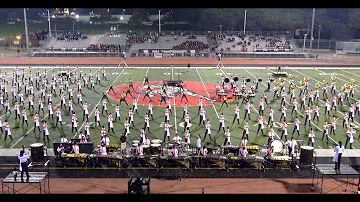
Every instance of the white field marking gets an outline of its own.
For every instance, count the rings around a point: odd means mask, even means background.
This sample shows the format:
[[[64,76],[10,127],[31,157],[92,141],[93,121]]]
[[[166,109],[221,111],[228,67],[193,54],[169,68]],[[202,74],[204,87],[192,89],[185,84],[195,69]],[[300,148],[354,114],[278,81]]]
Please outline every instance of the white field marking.
[[[174,100],[173,104],[174,102],[174,120],[175,130],[175,134],[177,134],[177,125],[176,110],[176,102],[175,104],[176,97],[174,96],[173,102]],[[171,68],[172,72],[171,75],[172,73],[172,81],[174,78],[174,73],[173,68]],[[174,93],[174,90],[173,91]]]
[[[16,109],[14,108],[13,107],[10,111],[0,117],[2,118],[8,113]],[[34,96],[38,94],[42,92],[40,91],[39,91],[35,93],[33,97],[34,98],[36,98],[36,96]],[[29,100],[27,99],[23,101],[25,102],[23,103],[25,103]],[[77,69],[75,69],[70,72],[73,72],[75,70]],[[45,72],[41,73],[41,74],[45,74],[43,73]],[[35,101],[34,102],[35,104]],[[24,105],[25,107],[25,104]]]
[[[9,148],[12,148],[18,143],[30,132],[34,129],[34,126],[26,132],[25,135],[24,135]],[[49,114],[48,114],[42,118],[39,122],[43,121]],[[57,104],[53,109],[56,109],[61,103],[61,102]]]
[[[1,146],[0,146],[1,149],[3,147]]]
[[[310,78],[315,81],[321,83],[321,82],[306,75],[298,71],[294,70],[292,70],[299,73],[305,76]],[[332,136],[328,136],[329,138],[335,142],[336,142],[337,146],[339,144],[334,140],[330,137]],[[343,115],[344,115],[341,111],[335,110],[338,112]],[[355,121],[354,122],[359,125],[360,125],[360,124]],[[324,104],[325,102],[321,100]]]
[[[210,95],[207,89],[201,76],[199,72],[197,67],[195,68],[201,81],[208,96],[209,98],[210,96]],[[214,104],[213,104],[212,100],[211,103],[217,116],[218,119],[219,117],[219,116]]]
[[[333,149],[330,145],[328,146],[332,149]]]
[[[95,110],[98,105],[99,105],[102,100],[101,97],[99,101],[96,105],[95,105],[93,109],[89,115],[89,118]],[[112,83],[113,85],[117,80],[120,76],[121,76],[125,69],[124,67],[123,69],[120,73]],[[81,128],[84,126],[85,122],[85,120],[78,130],[79,131],[81,131]],[[76,132],[73,137],[73,138],[77,136],[75,135],[79,134]]]
[[[142,83],[142,86],[144,86],[145,78],[147,76],[149,69],[149,67],[146,72],[145,76]],[[137,102],[139,99],[141,94],[139,93],[138,92]],[[141,87],[140,90],[141,92]]]
[[[273,131],[274,133],[279,140],[285,145],[285,141],[284,143],[282,140],[281,141],[279,136],[275,131],[274,129]],[[246,72],[255,78],[257,78],[255,76],[245,69],[244,69]],[[259,114],[258,110],[253,106],[252,107],[257,113],[258,114]],[[267,85],[262,82],[261,83],[265,86]],[[265,123],[267,123],[266,120]]]
[[[345,72],[349,74],[356,75],[354,76],[360,77],[359,75],[352,73],[353,72],[346,71],[341,68],[340,70]]]
[[[317,146],[321,149],[323,148],[321,146]]]
[[[266,67],[264,66],[256,66],[244,65],[242,66],[230,66],[225,68],[228,69],[264,69],[265,71]],[[360,68],[358,67],[351,67],[343,66],[339,65],[341,66],[331,67],[332,66],[325,67],[327,66],[320,67],[316,67],[316,69],[329,69],[337,70],[342,69],[353,70],[357,70]],[[99,66],[103,67],[106,69],[118,69],[118,67],[116,66],[109,66],[94,65],[90,66],[82,66],[78,68],[94,69],[99,68]],[[149,68],[158,69],[168,69],[168,67],[166,66],[140,66],[135,68],[138,69],[145,69]],[[291,69],[313,69],[313,66],[301,66],[303,67],[297,66],[289,66],[286,68]],[[202,66],[194,67],[194,68],[201,69],[218,69],[218,67]],[[54,68],[54,66],[50,66],[46,65],[47,66],[32,66],[33,69],[37,68],[42,69],[42,68],[49,69]],[[5,69],[9,68],[12,69],[16,67],[17,66],[12,66],[6,65],[7,66],[0,65],[0,68]],[[57,68],[76,68],[76,66],[70,66],[62,67],[58,65]],[[176,69],[187,69],[187,67],[183,66],[181,67],[176,67]],[[28,68],[28,66],[18,66],[20,68]],[[128,67],[128,69],[136,69],[132,67],[131,67]],[[287,70],[285,69],[283,68],[283,70]],[[267,68],[270,69],[270,67]]]
[[[352,79],[356,81],[356,79],[354,79],[343,74],[339,75],[342,76],[351,80]],[[358,93],[359,91],[357,88],[357,86],[360,84],[356,84],[358,85],[355,85],[354,91],[355,89]],[[357,100],[351,97],[349,98],[351,98],[355,100]],[[359,76],[355,74],[354,74],[352,75]],[[339,79],[344,80],[340,78],[339,78]],[[348,82],[345,81],[344,79],[345,82],[346,83]]]
[[[340,78],[337,76],[335,77],[338,78],[340,80],[345,81],[343,82],[347,83],[349,82],[345,80]],[[343,76],[348,78],[350,79],[352,79],[348,77],[343,75],[339,75],[339,76]],[[326,74],[327,73],[319,70],[317,71],[319,71]],[[348,97],[351,99],[355,100],[357,100],[351,97]],[[339,92],[341,92],[337,89],[336,91]],[[355,90],[357,90],[356,87]]]

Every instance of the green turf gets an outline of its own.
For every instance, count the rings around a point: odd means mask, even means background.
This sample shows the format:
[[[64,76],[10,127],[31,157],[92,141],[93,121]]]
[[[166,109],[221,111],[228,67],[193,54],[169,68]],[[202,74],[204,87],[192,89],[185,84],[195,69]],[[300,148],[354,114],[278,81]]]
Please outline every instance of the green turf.
[[[254,81],[255,75],[263,79],[263,84],[259,83],[259,90],[253,101],[254,108],[251,109],[250,132],[249,140],[251,144],[257,144],[262,145],[267,143],[267,135],[268,127],[264,131],[266,136],[256,135],[257,126],[255,126],[258,115],[257,113],[260,96],[266,91],[266,81],[272,70],[260,69],[246,69],[244,68],[234,69],[224,68],[220,69],[216,68],[210,69],[200,69],[193,68],[188,72],[184,69],[174,69],[166,68],[162,69],[148,68],[125,69],[119,68],[106,69],[109,81],[102,81],[101,85],[96,85],[96,91],[83,87],[83,100],[91,104],[89,108],[90,117],[89,118],[90,122],[94,122],[94,115],[93,110],[100,100],[103,91],[107,89],[111,81],[115,87],[124,83],[125,85],[130,78],[135,82],[143,82],[146,73],[151,81],[167,79],[179,79],[189,81],[199,81],[197,88],[203,88],[202,82],[215,82],[221,79],[221,74],[238,76],[241,81],[243,76]],[[226,119],[226,126],[230,126],[232,138],[231,139],[233,144],[239,144],[243,129],[244,106],[242,104],[240,115],[241,121],[239,126],[236,122],[232,124],[234,114],[234,110],[237,100],[229,103],[229,107],[217,105],[207,105],[205,108],[207,112],[207,116],[212,124],[212,136],[215,137],[217,144],[223,144],[224,139],[222,131],[218,132],[219,123],[218,116],[223,113]],[[310,78],[309,83],[310,88],[314,89],[315,83],[324,79],[330,81],[331,74],[337,77],[338,88],[352,78],[358,80],[360,70],[332,70],[286,69],[287,73],[295,75],[294,79],[297,85],[306,76]],[[31,112],[28,116],[29,127],[21,127],[21,120],[15,123],[15,111],[6,119],[9,119],[14,140],[8,140],[4,141],[4,134],[1,135],[0,146],[3,148],[18,148],[22,145],[29,145],[35,142],[42,142],[42,133],[36,132],[36,137],[32,131],[33,123]],[[315,141],[315,148],[333,148],[336,142],[340,140],[346,141],[345,131],[342,127],[342,114],[344,110],[348,110],[348,103],[345,103],[343,108],[338,108],[338,112],[332,111],[333,114],[340,118],[337,127],[336,135],[331,135],[332,140],[328,143],[321,141],[322,131],[318,131],[318,126],[321,130],[325,119],[322,106],[320,113],[320,121],[314,121],[311,126],[315,129],[316,140]],[[59,141],[61,136],[65,134],[68,139],[78,135],[71,132],[70,117],[67,113],[67,109],[63,109],[63,120],[67,123],[62,127],[59,125],[55,128],[56,118],[53,120],[47,118],[47,111],[45,107],[45,114],[40,113],[40,118],[49,121],[50,142],[45,143],[48,148],[52,148],[52,142]],[[151,133],[148,133],[150,139],[163,139],[164,130],[160,125],[164,118],[164,107],[154,107],[154,114],[155,120],[150,121]],[[121,120],[114,121],[114,127],[115,133],[109,132],[111,143],[119,143],[120,136],[123,132],[123,124],[128,111],[132,106],[129,102],[129,107],[122,103],[121,110]],[[139,115],[135,114],[134,119],[135,127],[131,128],[131,135],[128,140],[129,144],[132,140],[139,140],[140,137],[139,132],[143,125],[144,121],[144,115],[147,110],[146,106],[139,105]],[[191,106],[189,109],[192,124],[191,129],[191,142],[195,144],[196,136],[199,133],[202,137],[206,129],[202,126],[198,126],[199,120],[197,113],[198,107]],[[183,129],[180,125],[182,116],[182,106],[177,106],[172,109],[171,121],[175,126],[171,128],[171,138],[176,132],[184,138],[183,133]],[[273,99],[273,91],[267,92],[269,105],[265,110],[266,115],[271,105],[275,111],[275,122],[278,122],[281,114],[279,105],[281,100],[280,98]],[[300,126],[300,136],[294,135],[295,139],[302,140],[301,145],[306,145],[308,141],[307,135],[310,128],[309,126],[304,127],[303,123]],[[90,130],[91,138],[95,146],[99,144],[100,140],[100,136],[99,132],[101,127],[97,127]],[[78,104],[74,108],[79,120],[79,124],[78,129],[83,130],[82,109]],[[115,113],[115,105],[119,102],[112,99],[108,108],[109,112]],[[296,115],[291,116],[291,107],[288,106],[287,121],[292,123]],[[357,133],[353,146],[360,149],[360,144],[357,138],[360,133]],[[54,106],[60,103],[60,98],[54,95],[53,100]],[[106,116],[101,116],[101,122],[107,128]],[[359,117],[355,117],[355,122],[356,128],[360,126],[360,122]],[[289,124],[288,132],[290,137],[294,126],[295,125]],[[2,72],[8,72],[9,77],[14,69],[2,69]],[[94,73],[97,69],[83,69],[84,73],[88,74],[90,70]],[[0,115],[5,119],[4,115],[5,111],[1,106]],[[204,143],[210,147],[213,143],[207,139]],[[279,137],[281,133],[280,128],[276,128],[275,131]],[[359,99],[358,90],[355,93],[355,99]],[[50,80],[52,70],[48,70],[48,76]],[[299,114],[300,119],[304,123],[304,117]],[[9,97],[11,99],[10,88],[8,85]],[[35,111],[37,111],[37,102],[35,102]],[[31,70],[35,76],[36,69]],[[101,112],[101,102],[98,106]],[[30,131],[27,137],[23,135]],[[300,114],[304,114],[303,110],[300,110]],[[78,72],[80,69],[71,69]],[[76,89],[75,83],[71,85]],[[53,69],[56,73],[59,69]],[[31,69],[25,69],[28,73]],[[35,88],[35,94],[39,90]],[[177,72],[182,74],[178,77]],[[289,102],[289,95],[286,102]],[[39,97],[39,92],[35,97]],[[39,69],[43,72],[45,69]],[[297,90],[297,96],[300,90]],[[320,101],[320,105],[324,104]],[[28,104],[26,101],[26,108]]]

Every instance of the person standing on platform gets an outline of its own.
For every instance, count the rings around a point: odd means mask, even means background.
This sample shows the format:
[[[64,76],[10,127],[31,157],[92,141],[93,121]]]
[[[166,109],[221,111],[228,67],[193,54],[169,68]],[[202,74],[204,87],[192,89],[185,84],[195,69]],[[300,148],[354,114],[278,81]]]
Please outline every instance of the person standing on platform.
[[[332,160],[335,164],[335,170],[340,170],[341,160],[342,154],[345,150],[345,148],[342,144],[342,141],[339,141],[337,146],[334,149],[335,155]]]
[[[21,179],[23,182],[23,175],[25,171],[27,178],[26,180],[28,181],[30,177],[28,170],[28,161],[30,158],[27,154],[23,153],[26,151],[22,150],[21,149],[20,154],[18,157],[19,163],[19,169],[21,172]]]

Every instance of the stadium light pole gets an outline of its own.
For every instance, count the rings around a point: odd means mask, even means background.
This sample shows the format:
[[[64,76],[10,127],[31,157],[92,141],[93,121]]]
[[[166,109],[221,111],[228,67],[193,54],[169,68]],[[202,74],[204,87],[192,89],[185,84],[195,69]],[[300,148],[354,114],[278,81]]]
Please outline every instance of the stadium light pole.
[[[315,8],[313,8],[312,21],[311,31],[310,44],[310,55],[312,51],[312,43],[314,38],[313,35],[314,24],[315,12]]]
[[[51,32],[51,24],[50,15],[50,11],[48,10],[47,9],[48,19],[49,33],[50,40],[52,35]]]
[[[305,46],[307,35],[307,33],[305,33],[304,36],[303,48],[303,52],[305,52]]]
[[[161,36],[161,15],[160,14],[161,10],[158,10],[159,12],[158,16],[159,20],[158,18],[159,23],[159,27],[158,30],[159,28],[159,33]]]
[[[321,25],[319,25],[318,37],[317,44],[317,49],[319,50],[320,36],[321,29]]]
[[[26,42],[26,48],[28,52],[29,53],[30,53],[29,48],[29,42],[28,31],[28,27],[26,13],[26,8],[24,8],[24,20],[25,28]]]
[[[243,28],[244,34],[245,36],[246,26],[246,22],[247,14],[247,10],[245,10],[244,21],[244,27]]]

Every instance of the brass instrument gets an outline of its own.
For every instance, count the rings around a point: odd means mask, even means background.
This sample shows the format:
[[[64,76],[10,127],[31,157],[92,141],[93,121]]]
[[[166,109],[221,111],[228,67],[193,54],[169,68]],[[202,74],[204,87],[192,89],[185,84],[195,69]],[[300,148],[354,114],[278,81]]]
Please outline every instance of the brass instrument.
[[[323,84],[326,85],[328,84],[328,81],[324,80],[323,79]]]
[[[290,74],[289,77],[291,79],[295,78],[294,77],[294,75]]]
[[[284,78],[282,77],[281,77],[278,79],[282,82],[284,82]]]
[[[274,84],[276,86],[278,86],[279,82],[280,81],[275,81]]]
[[[319,89],[321,87],[319,83],[318,82],[315,86],[316,89]]]
[[[331,79],[334,83],[336,81],[336,77],[331,77]]]
[[[296,85],[292,84],[294,85],[291,85],[291,88],[294,89],[296,88]]]
[[[304,80],[301,80],[300,83],[302,86],[306,83],[305,82]]]
[[[303,79],[307,82],[310,80],[308,79],[310,78],[306,77]]]
[[[347,89],[349,89],[351,85],[350,83],[347,83],[346,86]]]
[[[340,87],[339,89],[341,93],[342,92],[344,91],[344,87]]]
[[[355,80],[353,79],[351,79],[350,82],[353,86],[355,84]]]

